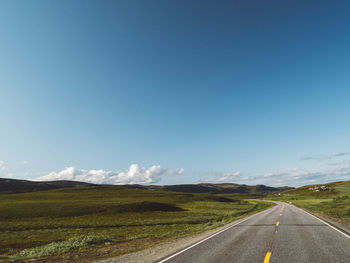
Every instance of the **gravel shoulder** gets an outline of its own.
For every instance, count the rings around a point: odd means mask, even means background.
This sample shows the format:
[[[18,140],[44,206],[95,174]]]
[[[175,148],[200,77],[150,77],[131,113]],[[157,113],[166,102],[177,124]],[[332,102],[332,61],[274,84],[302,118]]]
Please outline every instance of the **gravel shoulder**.
[[[350,235],[350,224],[347,222],[341,219],[334,218],[322,213],[318,213],[311,210],[300,207],[298,208],[300,208],[321,219],[345,233],[349,235]]]

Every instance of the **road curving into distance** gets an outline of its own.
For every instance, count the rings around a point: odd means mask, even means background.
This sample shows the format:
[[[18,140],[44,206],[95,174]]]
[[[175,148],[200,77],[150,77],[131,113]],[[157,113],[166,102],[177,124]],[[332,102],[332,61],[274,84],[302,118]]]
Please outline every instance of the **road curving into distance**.
[[[178,252],[159,261],[158,263],[194,263],[198,262],[213,263],[221,262],[268,263],[286,263],[290,262],[321,263],[350,262],[350,236],[325,222],[299,208],[289,204],[277,201],[278,205],[274,207],[249,217],[221,231]]]

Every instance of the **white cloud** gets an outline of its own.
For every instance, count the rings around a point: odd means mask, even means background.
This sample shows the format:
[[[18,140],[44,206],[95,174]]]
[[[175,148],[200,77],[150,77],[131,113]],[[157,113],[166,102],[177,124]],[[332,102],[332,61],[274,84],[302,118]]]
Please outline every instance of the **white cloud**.
[[[7,164],[3,161],[0,161],[0,170],[5,170],[7,168]]]
[[[37,180],[41,181],[64,180],[80,181],[98,184],[148,184],[155,183],[161,180],[162,175],[168,175],[181,174],[184,172],[184,168],[173,170],[169,170],[162,168],[159,165],[153,166],[148,169],[141,167],[137,164],[132,164],[126,172],[121,172],[119,173],[111,171],[99,170],[92,170],[78,169],[74,167],[69,167],[59,172],[52,172],[44,176],[37,178]]]
[[[328,165],[333,166],[339,166],[350,165],[350,160],[343,160],[339,162],[336,162],[328,163]]]
[[[350,155],[350,152],[336,152],[332,153],[333,158],[334,157],[338,157],[341,156]]]
[[[287,169],[274,173],[265,174],[264,177],[269,180],[265,182],[268,184],[275,185],[284,185],[297,186],[311,184],[316,183],[314,182],[321,183],[325,183],[335,181],[350,180],[350,164],[342,167],[338,167],[331,169],[316,170],[312,171],[297,168]]]
[[[208,179],[203,181],[203,182],[210,183],[247,183],[252,182],[257,178],[255,177],[244,174],[239,171],[235,171],[237,172],[227,173],[219,173],[221,172],[209,173],[210,174],[215,175],[215,178],[213,179]]]
[[[268,173],[261,175],[251,176],[240,172],[226,173],[215,173],[215,178],[203,181],[205,182],[221,183],[226,182],[233,183],[256,184],[263,184],[273,186],[298,186],[317,183],[324,183],[337,181],[350,180],[350,163],[345,161],[343,166],[336,166],[331,169],[327,169],[309,170],[298,168],[287,168],[276,172]]]
[[[181,169],[169,169],[165,170],[165,173],[163,174],[168,175],[175,175],[173,174],[178,175],[180,175],[184,173],[184,168],[179,168]]]
[[[20,162],[21,165],[25,165],[29,164],[29,161],[25,160],[24,160]]]
[[[229,173],[225,173],[220,176],[217,180],[219,182],[228,182],[236,180],[241,178],[242,173],[238,171],[237,172]]]
[[[335,157],[339,157],[343,156],[350,155],[350,152],[333,152],[332,154],[324,155],[317,155],[313,156],[301,157],[300,160],[324,160],[331,159]]]

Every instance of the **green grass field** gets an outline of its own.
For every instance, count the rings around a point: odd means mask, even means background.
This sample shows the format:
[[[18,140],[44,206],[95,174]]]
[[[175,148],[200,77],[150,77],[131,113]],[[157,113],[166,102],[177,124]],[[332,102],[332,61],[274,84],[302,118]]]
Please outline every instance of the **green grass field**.
[[[285,201],[290,202],[298,206],[312,211],[318,213],[328,216],[336,220],[339,220],[345,223],[350,223],[350,181],[343,182],[336,182],[323,185],[328,186],[329,190],[316,192],[308,189],[311,186],[305,186],[295,189],[283,192],[279,194],[272,195],[267,198],[271,199]]]
[[[193,194],[131,189],[123,189],[111,187],[82,187],[73,189],[64,189],[30,193],[0,195],[0,262],[26,262],[35,258],[39,262],[86,262],[87,258],[91,260],[116,256],[149,247],[170,240],[202,232],[223,225],[248,214],[265,209],[273,204],[263,202],[242,200],[249,197],[235,194],[228,195]]]

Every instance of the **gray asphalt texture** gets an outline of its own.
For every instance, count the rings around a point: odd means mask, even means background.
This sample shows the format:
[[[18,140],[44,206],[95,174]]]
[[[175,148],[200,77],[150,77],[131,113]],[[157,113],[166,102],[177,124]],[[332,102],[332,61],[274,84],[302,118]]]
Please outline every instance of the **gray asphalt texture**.
[[[245,221],[217,235],[166,261],[170,263],[203,262],[207,263],[228,262],[237,262],[252,263],[259,262],[263,263],[267,252],[271,251],[270,263],[286,263],[290,262],[321,263],[339,262],[350,263],[350,239],[295,206],[279,202],[278,205],[272,208],[252,217]],[[279,226],[275,226],[277,221],[280,222]]]

